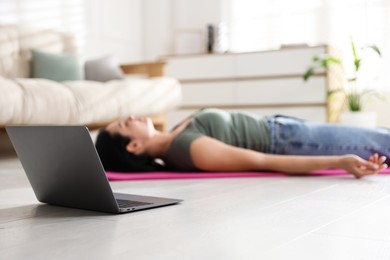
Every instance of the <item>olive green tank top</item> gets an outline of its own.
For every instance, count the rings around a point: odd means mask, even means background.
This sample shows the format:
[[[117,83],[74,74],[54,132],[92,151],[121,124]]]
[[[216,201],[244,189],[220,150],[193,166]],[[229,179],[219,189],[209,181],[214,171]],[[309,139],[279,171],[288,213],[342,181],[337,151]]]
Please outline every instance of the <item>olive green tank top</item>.
[[[270,134],[266,122],[263,118],[253,114],[238,112],[229,112],[218,109],[205,109],[197,112],[193,115],[192,119],[182,132],[181,132],[173,139],[164,156],[162,159],[170,169],[180,171],[198,171],[192,161],[190,151],[190,147],[193,141],[198,138],[204,136],[208,136],[216,139],[226,144],[234,146],[253,150],[261,152],[268,152],[270,143]]]

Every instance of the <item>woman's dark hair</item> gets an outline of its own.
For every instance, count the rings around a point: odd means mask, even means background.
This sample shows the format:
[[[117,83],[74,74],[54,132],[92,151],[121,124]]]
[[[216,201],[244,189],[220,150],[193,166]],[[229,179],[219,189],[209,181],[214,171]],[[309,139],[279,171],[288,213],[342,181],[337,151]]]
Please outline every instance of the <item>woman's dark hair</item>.
[[[163,166],[155,162],[154,159],[147,155],[136,155],[127,151],[126,147],[131,140],[130,139],[119,134],[112,134],[107,131],[103,129],[99,131],[96,141],[95,145],[103,166],[106,171],[125,172],[138,172],[155,171],[159,171],[163,170]]]

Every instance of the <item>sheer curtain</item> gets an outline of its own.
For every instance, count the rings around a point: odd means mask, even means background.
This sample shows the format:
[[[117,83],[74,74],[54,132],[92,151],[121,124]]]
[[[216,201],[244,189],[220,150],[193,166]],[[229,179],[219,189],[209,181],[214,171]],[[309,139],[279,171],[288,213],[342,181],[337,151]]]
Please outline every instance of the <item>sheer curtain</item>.
[[[234,52],[239,51],[252,51],[278,48],[282,45],[297,44],[305,43],[310,45],[321,44],[329,44],[343,51],[345,61],[351,60],[350,37],[352,36],[357,46],[376,45],[381,49],[383,58],[378,62],[372,57],[366,57],[366,69],[377,74],[378,79],[375,84],[390,89],[390,0],[260,0],[229,0],[229,10],[227,18],[230,30],[230,50]],[[347,66],[346,70],[352,69]]]

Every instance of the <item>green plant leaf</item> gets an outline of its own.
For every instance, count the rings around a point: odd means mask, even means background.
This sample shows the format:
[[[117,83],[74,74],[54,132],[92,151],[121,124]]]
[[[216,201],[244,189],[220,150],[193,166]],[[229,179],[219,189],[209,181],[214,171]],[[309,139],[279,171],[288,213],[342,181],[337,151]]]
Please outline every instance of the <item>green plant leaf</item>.
[[[332,89],[334,90],[329,90],[327,93],[328,96],[330,96],[340,92],[344,92],[343,89]]]
[[[358,71],[360,67],[361,59],[355,59],[354,61],[355,69],[356,73]]]
[[[332,63],[340,65],[341,63],[342,62],[338,59],[331,56],[328,56],[328,63]]]
[[[359,70],[360,66],[360,59],[358,57],[354,41],[352,37],[351,38],[351,46],[353,54],[355,69],[356,73]]]
[[[354,88],[350,89],[344,89],[339,86],[340,88],[327,91],[327,98],[329,99],[334,94],[341,92],[344,99],[345,104],[350,111],[361,111],[363,103],[361,102],[367,102],[366,98],[370,98],[372,96],[383,100],[383,97],[377,91],[373,91],[369,89],[366,89],[362,91]],[[303,75],[303,79],[306,81],[314,75],[315,75],[317,69],[325,69],[331,64],[339,65],[342,66],[342,62],[336,58],[327,54],[313,56],[312,63]],[[361,66],[361,60],[358,55],[354,40],[351,35],[350,42],[353,55],[353,62],[355,69],[355,76],[345,79],[350,83],[354,84],[357,80],[358,72]],[[366,48],[371,49],[381,57],[381,52],[379,48],[375,45],[371,45],[360,49],[364,49]]]
[[[341,65],[341,61],[338,59],[327,54],[323,54],[325,55],[317,55],[312,58],[312,63],[310,67],[305,72],[303,77],[304,81],[306,81],[312,76],[315,74],[316,69],[320,68],[325,69],[328,67],[329,63],[338,64],[336,65]]]
[[[352,93],[348,94],[346,98],[347,98],[347,102],[349,110],[353,112],[361,111],[362,110],[361,101],[361,95],[358,93]]]
[[[318,62],[321,68],[327,68],[327,66],[331,63],[340,65],[341,63],[341,61],[334,57],[327,54],[323,56],[322,59],[318,60]]]
[[[379,57],[382,57],[382,55],[380,50],[376,45],[373,45],[365,47],[368,48],[372,49],[375,53],[377,53]]]
[[[308,68],[303,77],[304,81],[307,81],[314,73],[314,67],[309,67],[311,68]]]

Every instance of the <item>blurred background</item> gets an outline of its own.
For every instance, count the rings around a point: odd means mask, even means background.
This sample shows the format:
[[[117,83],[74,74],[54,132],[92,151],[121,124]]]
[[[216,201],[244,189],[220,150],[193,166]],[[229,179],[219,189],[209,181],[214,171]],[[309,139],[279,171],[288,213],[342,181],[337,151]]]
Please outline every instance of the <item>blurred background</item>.
[[[123,61],[134,61],[153,60],[160,56],[174,54],[175,33],[181,30],[196,29],[206,35],[207,24],[225,23],[229,29],[229,51],[256,51],[279,47],[284,44],[331,44],[342,48],[348,47],[350,34],[361,45],[374,43],[382,47],[384,51],[390,48],[390,19],[387,15],[390,11],[390,1],[386,0],[299,0],[295,1],[281,0],[163,0],[157,1],[149,0],[0,0],[0,23],[21,23],[43,28],[54,28],[75,33],[84,54],[90,56],[107,52],[114,53]],[[388,67],[390,62],[387,58],[385,62]]]
[[[354,54],[351,50],[351,38],[357,47],[359,58],[363,61],[359,73],[363,87],[381,91],[381,101],[366,101],[364,110],[377,112],[377,125],[390,127],[388,116],[390,100],[385,99],[390,89],[390,0],[212,0],[36,0],[0,0],[0,24],[14,23],[27,25],[39,28],[50,28],[74,34],[79,51],[86,59],[108,54],[113,55],[122,63],[154,62],[158,60],[168,61],[167,75],[182,80],[184,97],[180,117],[202,107],[213,106],[230,109],[242,108],[246,110],[267,109],[264,113],[271,113],[273,108],[283,108],[282,113],[290,111],[283,100],[267,107],[253,102],[244,104],[229,100],[223,102],[218,100],[201,103],[189,100],[192,96],[201,95],[185,89],[195,83],[205,83],[205,79],[198,76],[184,77],[175,69],[175,59],[179,56],[205,56],[209,54],[252,53],[275,51],[285,48],[302,48],[314,46],[326,46],[325,52],[330,53],[330,48],[342,62],[343,75],[353,75],[355,67]],[[275,74],[240,76],[235,75],[211,76],[206,79],[220,83],[231,81],[267,79]],[[319,121],[339,121],[339,116],[330,117],[329,100],[325,99],[327,116],[320,116]],[[364,53],[359,51],[368,46],[376,46],[380,51],[380,56],[373,52]],[[303,74],[310,65],[313,55],[306,54],[305,66],[300,69]],[[329,85],[330,77],[326,76],[327,90],[340,87]],[[171,125],[178,120],[179,115],[170,119]],[[296,56],[284,56],[287,63]],[[239,94],[240,90],[234,89],[232,96]],[[281,78],[286,76],[284,72],[277,73]],[[202,92],[205,97],[211,93]],[[193,70],[199,69],[194,65]],[[313,104],[318,101],[307,102]]]

